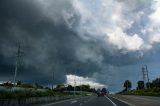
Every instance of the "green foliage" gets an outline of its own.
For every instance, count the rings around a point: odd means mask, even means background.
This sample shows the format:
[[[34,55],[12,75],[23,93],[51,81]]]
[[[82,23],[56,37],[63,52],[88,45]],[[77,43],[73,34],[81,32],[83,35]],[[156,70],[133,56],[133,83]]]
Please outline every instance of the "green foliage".
[[[35,87],[38,89],[43,89],[43,86],[42,86],[37,83],[35,83]]]
[[[126,91],[125,89],[118,93],[118,94],[129,95],[137,95],[152,96],[160,96],[160,78],[158,78],[152,81],[153,82],[146,83],[147,88],[145,90],[144,87],[144,82],[142,81],[138,81],[137,84],[137,89],[135,90],[131,90],[127,92]],[[124,82],[124,87],[126,87],[127,83],[127,79],[125,83]]]
[[[153,80],[151,84],[151,88],[152,87],[160,88],[160,78],[156,78],[158,79]]]
[[[24,91],[0,91],[0,95],[1,93],[0,98],[2,99],[17,98],[22,98],[35,97],[39,97],[50,96],[54,96],[54,95],[53,91],[49,90],[44,91],[42,92],[43,91],[31,90],[26,90]]]
[[[13,84],[10,82],[6,82],[2,84],[1,85],[1,86],[12,87],[13,87]]]
[[[102,88],[101,92],[107,93],[107,92],[106,88]]]
[[[23,85],[22,83],[22,87],[27,88],[34,88],[34,86],[33,85],[28,83],[24,83]]]
[[[140,89],[144,89],[144,81],[138,81],[137,83],[138,87],[136,88]]]
[[[81,85],[82,92],[83,91],[90,91],[91,87],[90,89],[90,85]]]
[[[21,81],[17,81],[17,86],[21,86],[22,84],[22,82]]]
[[[22,98],[35,97],[54,96],[54,95],[61,96],[68,95],[72,95],[74,94],[73,89],[74,91],[74,87],[71,85],[67,85],[69,86],[65,87],[64,84],[60,84],[56,86],[56,88],[52,90],[48,87],[44,87],[40,85],[37,83],[33,84],[27,83],[22,83],[21,81],[17,81],[17,85],[14,86],[11,82],[7,82],[0,85],[1,86],[5,87],[6,89],[6,91],[0,91],[0,99],[18,98]],[[86,95],[90,94],[91,92],[95,92],[95,89],[89,87],[91,86],[87,85],[82,85],[80,86],[76,86],[76,91],[80,91],[75,93],[77,94],[75,95]],[[70,92],[64,92],[66,91],[72,91]],[[79,92],[82,91],[84,92]],[[90,93],[88,93],[89,91]]]
[[[132,86],[131,81],[127,80],[125,81],[123,86],[124,86],[126,91],[128,91],[129,88],[130,90]]]
[[[152,88],[148,89],[142,89],[136,90],[132,90],[128,92],[121,92],[118,94],[129,95],[135,95],[148,96],[160,96],[160,88]]]
[[[66,88],[65,88],[64,84],[59,84],[59,86],[58,84],[54,90],[57,91],[61,91],[61,92],[65,91]]]
[[[75,88],[71,85],[68,85],[66,89],[68,90],[66,91],[73,91],[74,89]]]
[[[67,91],[74,91],[74,87],[72,85],[68,85],[66,88],[63,84],[60,84],[55,87],[57,88],[54,88],[54,91],[58,91],[62,92]],[[76,91],[83,91],[93,92],[97,91],[93,88],[90,88],[90,85],[79,85],[81,86],[77,86],[75,87]]]

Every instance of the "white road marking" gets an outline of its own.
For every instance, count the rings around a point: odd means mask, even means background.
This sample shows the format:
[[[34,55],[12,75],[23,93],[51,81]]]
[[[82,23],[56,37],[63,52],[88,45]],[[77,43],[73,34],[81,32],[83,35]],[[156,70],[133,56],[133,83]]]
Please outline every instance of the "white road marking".
[[[76,103],[78,101],[76,100],[72,101],[71,100],[71,104]]]
[[[122,102],[130,106],[137,106],[135,105],[134,105],[125,101],[122,100],[114,97],[113,96],[111,97]]]
[[[113,101],[106,96],[105,97],[115,106],[117,106]]]
[[[67,99],[69,100],[65,100],[61,101],[48,104],[40,105],[43,106],[48,106],[56,104],[63,103],[68,101],[75,100],[75,99]],[[76,98],[76,101],[77,100],[82,98]]]

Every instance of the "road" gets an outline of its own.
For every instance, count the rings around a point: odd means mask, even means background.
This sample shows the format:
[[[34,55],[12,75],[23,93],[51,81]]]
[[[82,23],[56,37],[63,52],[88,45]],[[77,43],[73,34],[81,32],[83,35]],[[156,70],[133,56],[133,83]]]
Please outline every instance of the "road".
[[[105,97],[89,96],[88,97],[84,97],[80,98],[67,100],[56,102],[44,104],[40,104],[37,106],[130,106],[126,104],[111,97],[105,96],[107,97]]]

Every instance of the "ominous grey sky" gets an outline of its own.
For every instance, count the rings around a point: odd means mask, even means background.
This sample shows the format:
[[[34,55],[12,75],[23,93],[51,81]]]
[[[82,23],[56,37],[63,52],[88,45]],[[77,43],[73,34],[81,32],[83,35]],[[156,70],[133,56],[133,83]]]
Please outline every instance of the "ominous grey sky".
[[[75,74],[76,70],[76,76],[80,76],[85,79],[87,77],[92,80],[107,87],[112,91],[116,91],[122,89],[122,85],[125,79],[132,80],[134,88],[136,85],[136,81],[142,79],[141,71],[141,67],[146,64],[148,65],[150,78],[153,79],[160,76],[160,59],[159,55],[160,49],[159,45],[160,41],[160,2],[157,0],[94,0],[11,0],[1,0],[0,3],[0,81],[14,80],[13,79],[15,63],[16,58],[15,58],[18,42],[21,42],[22,50],[24,54],[18,71],[17,80],[21,80],[27,82],[37,82],[46,85],[50,85],[53,71],[55,72],[55,84],[68,82],[66,80],[66,75]]]

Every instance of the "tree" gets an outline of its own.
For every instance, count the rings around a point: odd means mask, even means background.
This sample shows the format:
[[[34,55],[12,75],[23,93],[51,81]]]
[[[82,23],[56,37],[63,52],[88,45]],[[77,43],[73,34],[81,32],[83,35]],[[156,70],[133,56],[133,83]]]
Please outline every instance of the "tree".
[[[23,83],[19,80],[18,82],[17,80],[17,86],[21,86],[22,84]]]
[[[35,87],[38,89],[43,89],[43,86],[38,84],[39,83],[35,83]]]
[[[65,84],[58,84],[56,87],[58,89],[66,87],[63,85]]]
[[[160,88],[160,78],[158,78],[152,81],[152,86],[156,88]]]
[[[144,89],[144,81],[138,81],[138,83],[137,81],[138,89]]]
[[[107,92],[106,88],[102,88],[101,92],[106,93],[107,93]]]
[[[32,84],[26,83],[25,83],[21,85],[23,86],[21,87],[28,88],[34,88]]]
[[[131,89],[132,86],[131,81],[127,80],[125,81],[123,86],[125,87],[125,91],[129,91],[127,90]]]
[[[69,91],[73,91],[74,89],[74,87],[72,85],[68,85],[67,90]]]
[[[65,89],[65,88],[64,84],[58,84],[55,89],[55,90],[60,91],[64,91]]]
[[[89,91],[90,89],[90,85],[81,85],[82,92],[83,91]]]
[[[151,88],[151,84],[152,85],[150,82],[147,82],[146,85],[147,88]]]
[[[97,92],[98,93],[102,92],[101,91],[98,87]]]
[[[0,85],[2,86],[6,86],[11,87],[15,86],[11,83],[13,82],[7,81],[9,82],[5,82]]]

